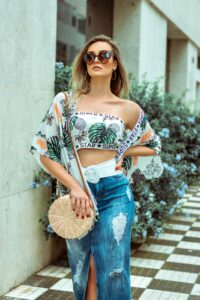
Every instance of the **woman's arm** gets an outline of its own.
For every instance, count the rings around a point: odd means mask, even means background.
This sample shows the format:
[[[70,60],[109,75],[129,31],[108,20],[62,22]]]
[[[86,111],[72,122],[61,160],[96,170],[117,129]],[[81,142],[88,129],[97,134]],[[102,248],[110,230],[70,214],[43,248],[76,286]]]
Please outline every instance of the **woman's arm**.
[[[132,161],[129,167],[128,172],[130,177],[131,172],[135,170],[136,166],[140,170],[140,161],[144,162],[144,159],[141,160],[140,157],[146,157],[147,161],[149,162],[148,158],[152,156],[158,156],[161,150],[161,146],[159,137],[155,133],[151,127],[143,111],[138,104],[134,102],[129,100],[125,100],[124,111],[127,117],[126,120],[126,128],[130,130],[130,132],[122,144],[119,148],[115,158],[117,163],[116,168],[123,170],[122,165],[124,157],[128,156],[132,156]],[[143,168],[144,163],[141,167]]]
[[[130,156],[128,155],[135,156],[148,156],[157,155],[156,150],[154,149],[152,149],[146,146],[130,146],[125,152],[123,156]]]
[[[50,159],[43,155],[40,155],[40,159],[44,166],[46,167],[50,174],[58,180],[65,186],[70,189],[70,190],[74,188],[74,189],[78,188],[80,189],[81,187],[78,181],[69,174],[61,164],[57,162]]]
[[[128,100],[126,100],[125,104],[125,112],[127,116],[127,128],[132,131],[138,119],[139,115],[141,111],[141,107],[135,102]],[[136,146],[131,146],[124,152],[123,156],[130,156],[128,155],[135,156],[149,156],[156,155],[158,154],[156,150],[157,149],[153,149],[145,145],[134,145]]]
[[[41,162],[42,162],[51,175],[57,179],[64,185],[68,188],[70,189],[70,199],[71,197],[72,208],[75,212],[77,217],[79,216],[83,218],[87,215],[88,217],[90,216],[90,212],[89,207],[94,207],[92,200],[88,196],[80,185],[79,182],[70,175],[61,164],[50,159],[43,155],[40,155]]]

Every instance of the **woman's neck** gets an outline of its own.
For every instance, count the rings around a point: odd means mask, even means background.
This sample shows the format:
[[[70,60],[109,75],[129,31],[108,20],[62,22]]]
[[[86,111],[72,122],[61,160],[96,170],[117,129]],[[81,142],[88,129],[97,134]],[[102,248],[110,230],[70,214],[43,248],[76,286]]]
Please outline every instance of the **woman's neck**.
[[[103,79],[97,78],[91,78],[90,83],[90,90],[88,94],[87,92],[87,95],[93,97],[93,98],[97,97],[102,99],[106,99],[114,96],[110,88],[110,79],[102,78]]]

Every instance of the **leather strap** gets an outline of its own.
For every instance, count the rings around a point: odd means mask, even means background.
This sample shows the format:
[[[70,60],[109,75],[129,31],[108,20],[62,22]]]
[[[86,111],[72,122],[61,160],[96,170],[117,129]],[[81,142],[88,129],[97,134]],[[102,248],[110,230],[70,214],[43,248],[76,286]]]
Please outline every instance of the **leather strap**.
[[[88,196],[90,197],[90,195],[85,184],[84,178],[82,172],[82,170],[79,163],[79,159],[76,157],[78,157],[76,149],[75,149],[73,141],[71,135],[68,125],[67,114],[69,109],[69,105],[68,96],[66,92],[63,92],[65,96],[66,104],[66,127],[71,143],[74,153],[79,169],[81,176],[84,187],[84,189]],[[60,197],[60,191],[59,182],[57,179],[58,187],[58,197]]]

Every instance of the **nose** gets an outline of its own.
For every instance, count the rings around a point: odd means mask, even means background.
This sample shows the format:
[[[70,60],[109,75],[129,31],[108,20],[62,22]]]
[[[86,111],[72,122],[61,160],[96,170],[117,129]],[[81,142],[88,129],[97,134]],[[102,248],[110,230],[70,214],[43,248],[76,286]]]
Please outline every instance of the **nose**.
[[[97,55],[94,60],[94,62],[96,62],[96,58],[98,63],[99,61]]]

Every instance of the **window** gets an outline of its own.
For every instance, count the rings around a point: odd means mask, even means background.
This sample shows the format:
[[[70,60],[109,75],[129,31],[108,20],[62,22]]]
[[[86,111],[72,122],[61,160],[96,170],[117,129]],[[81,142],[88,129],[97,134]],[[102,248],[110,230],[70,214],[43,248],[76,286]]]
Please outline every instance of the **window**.
[[[59,0],[58,3],[58,19],[67,24],[70,24],[71,15],[70,14],[71,7],[70,5],[66,3],[61,0]]]
[[[76,7],[71,7],[71,14],[72,18],[71,21],[71,25],[74,27],[76,27],[77,21],[77,11]]]
[[[198,69],[200,69],[200,55],[199,57],[198,55],[197,64]]]
[[[79,15],[78,22],[78,32],[83,33],[81,34],[85,34],[85,27],[86,23],[85,22],[85,18],[83,16]]]
[[[57,41],[56,62],[63,62],[65,66],[68,63],[67,58],[67,52],[68,48],[67,44],[62,43],[62,42]]]

